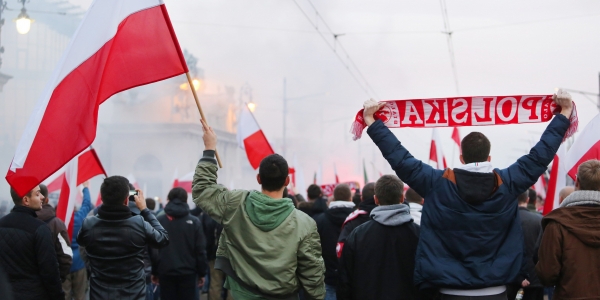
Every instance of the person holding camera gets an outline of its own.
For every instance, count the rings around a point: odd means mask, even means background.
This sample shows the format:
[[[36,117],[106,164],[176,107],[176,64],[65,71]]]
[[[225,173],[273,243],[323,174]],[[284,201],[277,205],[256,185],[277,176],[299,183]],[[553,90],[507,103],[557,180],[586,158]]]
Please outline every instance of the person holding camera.
[[[91,268],[90,285],[90,299],[146,299],[146,287],[144,261],[145,250],[148,245],[159,248],[169,245],[168,234],[151,212],[147,209],[145,199],[141,190],[130,191],[128,179],[121,176],[112,176],[105,179],[101,186],[101,194],[103,205],[99,207],[97,215],[86,218],[77,237],[78,245],[85,247]],[[129,201],[134,201],[140,211],[140,215],[134,215],[128,206]]]

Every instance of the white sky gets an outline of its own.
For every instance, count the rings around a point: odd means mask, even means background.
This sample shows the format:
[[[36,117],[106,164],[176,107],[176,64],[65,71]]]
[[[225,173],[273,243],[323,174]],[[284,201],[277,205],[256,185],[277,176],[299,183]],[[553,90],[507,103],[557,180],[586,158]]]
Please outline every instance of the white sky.
[[[349,133],[350,123],[364,101],[376,94],[381,100],[456,96],[448,49],[439,1],[352,1],[344,0],[312,1],[321,16],[334,33],[343,34],[338,40],[376,93],[366,93],[359,85],[309,22],[298,6],[315,22],[317,15],[308,0],[213,0],[195,1],[165,0],[181,45],[199,58],[199,67],[204,69],[207,84],[215,86],[228,85],[238,88],[247,83],[252,87],[254,100],[257,104],[256,117],[274,146],[280,149],[282,132],[282,78],[287,78],[287,94],[290,98],[317,94],[321,95],[289,102],[287,119],[288,131],[288,159],[296,152],[308,182],[322,157],[325,181],[333,181],[333,163],[337,165],[342,180],[362,178],[362,158],[366,161],[371,177],[378,171],[387,171],[385,163],[366,134],[360,142],[352,142]],[[600,1],[480,1],[448,0],[446,4],[453,38],[460,94],[464,96],[483,95],[548,94],[561,87],[598,93],[599,88],[600,56]],[[546,124],[461,128],[461,137],[474,130],[483,132],[491,139],[493,163],[499,167],[506,167],[526,152],[534,139],[538,139]],[[394,129],[393,131],[417,158],[428,159],[431,129]],[[573,93],[578,109],[582,128],[599,112],[590,100]],[[450,139],[451,129],[443,127],[441,134],[447,159],[452,164],[453,145]],[[90,0],[69,0],[86,8]],[[326,39],[332,46],[333,36],[327,33]],[[319,30],[325,28],[323,21],[318,19]],[[327,122],[321,126],[321,112]]]

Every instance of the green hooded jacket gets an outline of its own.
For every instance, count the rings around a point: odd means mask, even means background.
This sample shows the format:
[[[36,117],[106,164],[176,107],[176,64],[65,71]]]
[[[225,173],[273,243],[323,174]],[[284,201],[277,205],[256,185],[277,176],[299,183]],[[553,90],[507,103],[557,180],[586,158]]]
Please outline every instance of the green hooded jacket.
[[[273,199],[261,193],[254,191],[237,190],[229,191],[224,187],[217,184],[217,167],[213,157],[214,151],[205,151],[203,157],[197,166],[193,182],[192,194],[195,203],[212,218],[223,225],[223,231],[219,242],[216,266],[225,261],[230,264],[237,277],[246,285],[266,295],[275,297],[297,293],[301,287],[305,290],[305,299],[324,299],[325,294],[324,277],[325,269],[321,253],[320,240],[315,221],[304,213],[295,209],[290,199]],[[234,280],[228,277],[227,283],[235,299],[266,299],[250,292],[242,287]]]

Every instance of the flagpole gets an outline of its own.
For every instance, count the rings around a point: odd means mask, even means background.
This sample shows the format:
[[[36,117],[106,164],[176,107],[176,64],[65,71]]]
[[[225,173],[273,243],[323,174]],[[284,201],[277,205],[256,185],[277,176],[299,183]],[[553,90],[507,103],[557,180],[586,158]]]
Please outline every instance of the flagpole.
[[[194,97],[195,102],[199,111],[201,117],[207,124],[208,125],[207,121],[205,117],[202,109],[195,89],[189,72],[186,72],[186,76],[188,80],[189,85]],[[219,168],[223,168],[217,149],[215,149],[215,153],[216,159],[218,163]]]

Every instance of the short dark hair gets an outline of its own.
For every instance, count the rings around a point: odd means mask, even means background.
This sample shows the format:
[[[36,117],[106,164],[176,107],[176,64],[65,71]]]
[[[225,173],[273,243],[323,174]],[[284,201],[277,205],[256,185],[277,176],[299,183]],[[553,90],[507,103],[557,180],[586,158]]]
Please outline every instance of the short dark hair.
[[[147,198],[145,199],[147,207],[150,210],[154,210],[156,206],[156,203],[154,199],[150,198]]]
[[[461,142],[462,156],[465,164],[477,162],[482,162],[487,161],[490,154],[491,146],[489,139],[483,134],[479,132],[472,132],[465,136]]]
[[[528,192],[529,202],[530,204],[534,204],[536,200],[537,196],[537,192],[534,189],[530,188],[529,188],[527,192]]]
[[[410,188],[406,191],[405,196],[405,198],[408,202],[421,204],[423,201],[423,197],[418,194],[414,189]]]
[[[308,187],[307,192],[307,197],[312,200],[319,198],[321,195],[322,197],[322,192],[321,187],[315,184],[312,184]]]
[[[48,198],[48,190],[47,186],[43,184],[39,184],[40,189],[40,193],[45,197],[43,198]]]
[[[263,189],[267,191],[277,191],[283,188],[286,180],[288,176],[289,168],[287,162],[281,155],[277,154],[273,154],[264,158],[261,162],[259,168],[259,176],[261,180],[261,184]]]
[[[380,177],[375,184],[375,194],[377,198],[380,205],[389,205],[398,204],[402,202],[403,198],[403,192],[404,184],[397,176],[393,175],[385,175]]]
[[[18,194],[11,186],[10,191],[11,197],[15,205],[22,205],[22,198],[26,196],[29,197],[31,197],[33,189],[28,192],[25,196],[21,197]]]
[[[183,202],[187,202],[187,198],[188,196],[187,192],[184,188],[180,187],[175,187],[170,190],[168,194],[167,199],[170,201],[177,199]]]
[[[341,183],[343,184],[339,184],[334,188],[333,197],[334,195],[334,200],[343,200],[347,201],[352,199],[352,194],[349,185],[345,184]]]
[[[100,189],[101,197],[103,204],[110,205],[122,205],[124,201],[129,195],[129,183],[128,179],[122,176],[111,176],[104,179]]]
[[[529,198],[529,191],[525,191],[525,192],[521,194],[517,197],[518,203],[524,203],[528,202]]]
[[[373,182],[369,183],[368,183],[363,187],[362,192],[362,197],[363,201],[367,199],[372,198],[375,194],[375,183]]]

